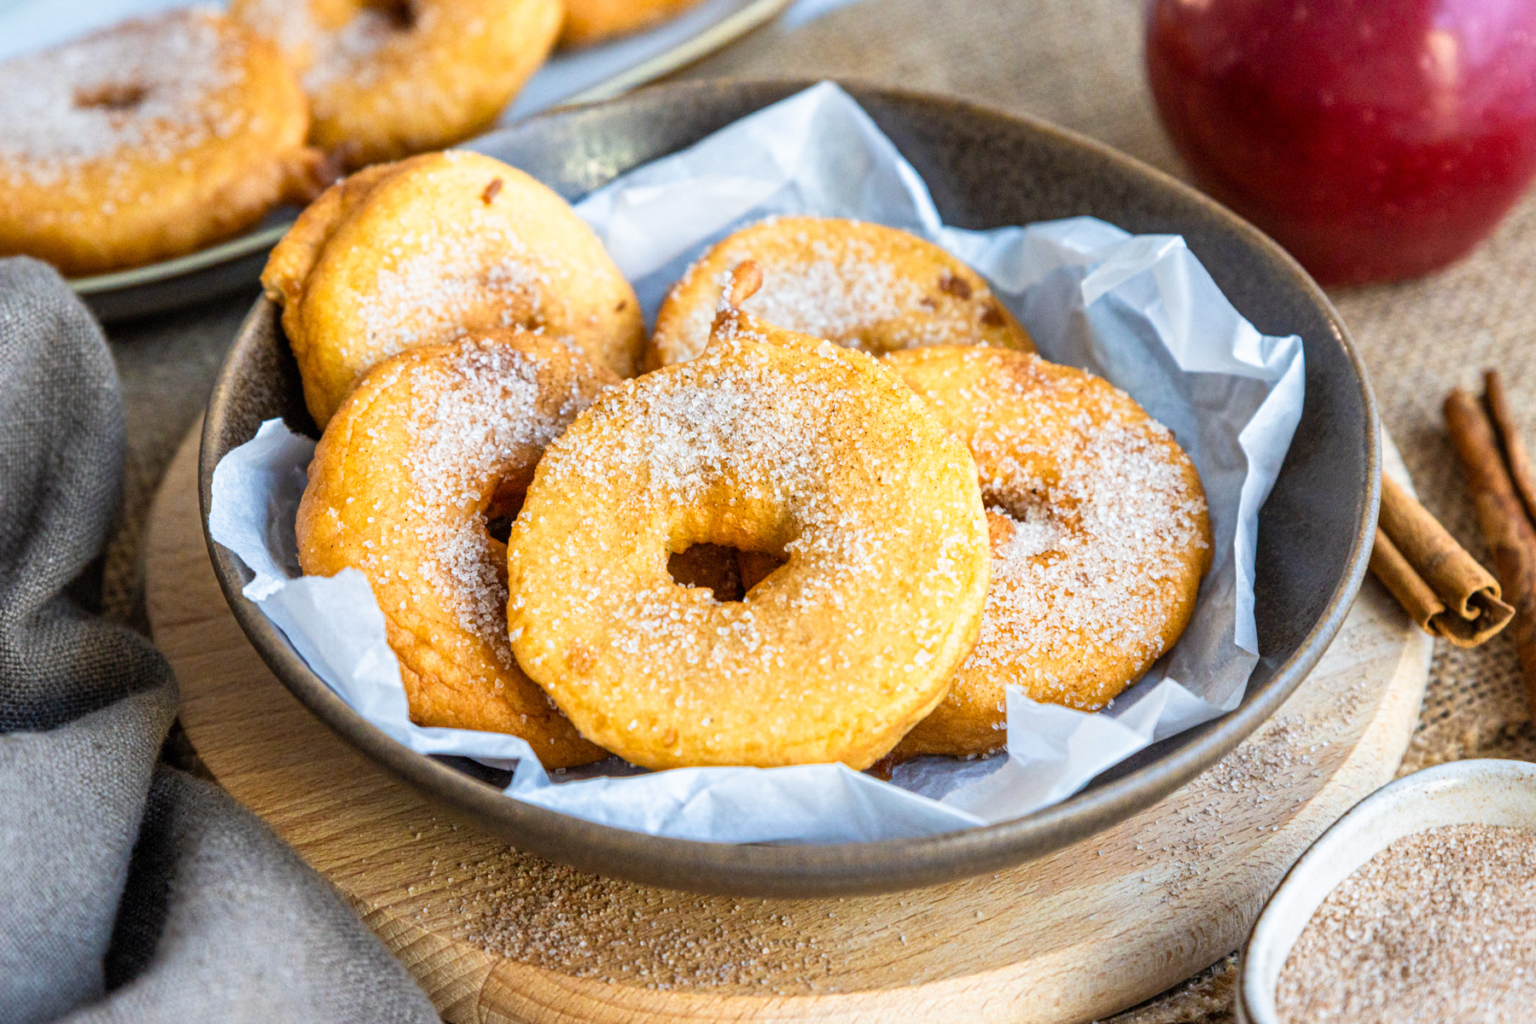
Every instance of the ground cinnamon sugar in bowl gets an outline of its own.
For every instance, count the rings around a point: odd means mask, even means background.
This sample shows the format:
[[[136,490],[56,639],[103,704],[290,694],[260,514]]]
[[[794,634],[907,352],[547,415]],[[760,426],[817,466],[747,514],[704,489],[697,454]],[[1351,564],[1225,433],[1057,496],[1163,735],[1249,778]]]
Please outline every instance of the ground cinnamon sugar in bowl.
[[[1445,1022],[1449,1024],[1493,1024],[1536,1020],[1536,832],[1516,827],[1458,823],[1430,829],[1398,839],[1348,876],[1319,906],[1292,949],[1280,974],[1274,1002],[1282,1024]]]

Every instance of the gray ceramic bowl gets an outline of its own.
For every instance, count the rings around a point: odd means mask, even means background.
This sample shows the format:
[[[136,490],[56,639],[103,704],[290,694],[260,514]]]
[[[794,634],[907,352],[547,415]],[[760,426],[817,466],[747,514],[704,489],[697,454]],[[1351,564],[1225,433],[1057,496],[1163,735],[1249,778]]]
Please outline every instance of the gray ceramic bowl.
[[[942,98],[851,86],[850,91],[926,179],[945,222],[972,229],[1088,214],[1137,232],[1181,233],[1237,308],[1266,334],[1300,334],[1306,350],[1306,402],[1294,443],[1261,518],[1256,570],[1257,626],[1263,656],[1240,707],[1224,717],[1151,747],[1064,802],[1012,822],[932,838],[827,846],[728,845],[659,838],[596,825],[507,799],[466,765],[415,754],[389,739],[346,706],[306,665],[285,638],[240,591],[250,574],[225,548],[208,541],[217,575],[237,618],[272,670],[307,707],[374,760],[463,818],[519,847],[591,871],[663,886],[733,894],[810,896],[912,888],[981,873],[1026,861],[1091,835],[1150,805],[1220,758],[1274,712],[1321,656],[1341,624],[1365,572],[1377,513],[1380,448],[1374,402],[1360,361],[1327,298],[1290,257],[1251,226],[1184,185],[1111,149],[1049,125]],[[573,200],[639,164],[670,153],[811,83],[704,82],[658,86],[603,104],[554,112],[480,141],[475,147],[512,162]],[[263,298],[252,311],[228,356],[207,410],[199,480],[205,520],[213,469],[225,452],[251,438],[262,420],[281,414],[296,429],[314,432],[274,306]]]

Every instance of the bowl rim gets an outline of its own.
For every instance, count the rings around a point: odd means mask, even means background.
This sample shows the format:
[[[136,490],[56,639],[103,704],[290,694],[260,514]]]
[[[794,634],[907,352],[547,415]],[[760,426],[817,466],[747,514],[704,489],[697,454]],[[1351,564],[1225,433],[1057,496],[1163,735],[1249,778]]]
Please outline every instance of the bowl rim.
[[[304,705],[365,754],[478,826],[515,839],[518,847],[587,870],[669,888],[744,896],[831,896],[912,889],[997,870],[1037,857],[1089,836],[1159,801],[1229,752],[1273,714],[1314,667],[1341,626],[1365,575],[1378,512],[1382,455],[1376,401],[1364,366],[1346,327],[1326,295],[1293,258],[1260,231],[1193,187],[1102,143],[1035,118],[937,94],[835,80],[857,100],[869,98],[911,106],[939,106],[979,121],[1005,122],[1080,149],[1204,209],[1237,236],[1288,271],[1302,294],[1324,312],[1352,370],[1364,410],[1365,500],[1344,567],[1321,614],[1260,695],[1202,727],[1206,731],[1169,754],[1106,783],[1018,819],[935,836],[831,845],[727,844],[660,837],[593,823],[504,797],[499,790],[395,742],[355,713],[306,665],[279,629],[242,592],[245,571],[236,558],[209,536],[207,522],[217,441],[231,416],[230,372],[254,342],[262,317],[276,317],[276,305],[260,296],[241,326],[214,387],[205,417],[199,461],[199,493],[205,538],[219,583],[238,621],[267,664]],[[818,79],[704,79],[649,86],[613,100],[539,113],[521,124],[563,117],[599,106],[717,93],[761,95],[765,104],[818,83]]]
[[[1240,1024],[1280,1024],[1274,1000],[1279,975],[1295,943],[1322,901],[1348,876],[1395,841],[1438,826],[1470,823],[1507,824],[1512,816],[1476,806],[1476,796],[1495,798],[1513,788],[1534,791],[1526,801],[1529,827],[1536,828],[1536,764],[1506,759],[1469,759],[1434,766],[1387,783],[1359,801],[1314,841],[1286,874],[1267,901],[1241,951],[1236,1011]],[[1327,885],[1318,892],[1320,881]]]

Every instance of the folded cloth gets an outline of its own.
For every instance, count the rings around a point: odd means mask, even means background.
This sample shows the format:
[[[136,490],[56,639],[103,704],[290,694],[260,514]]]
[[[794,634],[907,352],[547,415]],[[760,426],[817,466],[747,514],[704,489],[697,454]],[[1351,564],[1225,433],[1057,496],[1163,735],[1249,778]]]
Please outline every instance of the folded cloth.
[[[259,821],[215,787],[155,762],[177,705],[170,666],[144,637],[89,614],[74,598],[107,536],[117,505],[126,440],[116,374],[101,331],[58,275],[44,264],[18,257],[0,261],[0,1020],[12,1024],[51,1021],[437,1022],[425,995],[336,893]]]

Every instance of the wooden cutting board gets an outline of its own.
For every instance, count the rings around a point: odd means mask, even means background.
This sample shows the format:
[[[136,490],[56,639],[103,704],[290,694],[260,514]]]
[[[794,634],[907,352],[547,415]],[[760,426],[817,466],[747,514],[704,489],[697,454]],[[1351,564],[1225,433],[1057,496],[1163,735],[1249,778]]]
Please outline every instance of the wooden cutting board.
[[[1432,645],[1370,579],[1325,658],[1271,722],[1211,770],[1158,805],[1079,845],[1002,873],[904,894],[813,900],[734,899],[660,890],[587,875],[525,854],[448,817],[352,749],[306,712],[269,672],[234,621],[215,582],[199,524],[194,429],[162,483],[145,540],[146,599],[155,639],[177,670],[183,727],[210,772],[339,888],[454,1024],[699,1021],[940,1022],[1076,1022],[1093,1020],[1145,1000],[1214,962],[1241,943],[1267,896],[1296,857],[1348,807],[1393,777],[1416,721]]]

